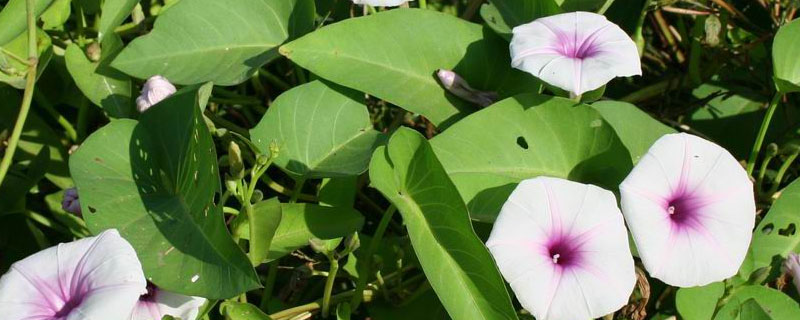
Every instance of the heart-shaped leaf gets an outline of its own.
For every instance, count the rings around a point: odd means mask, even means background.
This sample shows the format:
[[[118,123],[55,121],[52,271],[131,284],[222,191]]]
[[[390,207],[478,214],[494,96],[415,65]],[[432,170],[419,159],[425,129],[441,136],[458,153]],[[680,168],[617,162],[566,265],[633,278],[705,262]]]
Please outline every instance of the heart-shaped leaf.
[[[103,45],[103,54],[104,58],[97,62],[90,61],[79,46],[71,44],[67,47],[65,55],[66,66],[75,83],[81,91],[91,102],[100,107],[112,118],[129,118],[133,116],[135,111],[133,106],[132,93],[132,82],[128,76],[108,66],[108,64],[115,53],[122,49],[123,45],[118,36],[112,35],[107,37]]]
[[[327,26],[281,47],[280,52],[303,67],[324,78],[342,85],[362,91],[424,116],[439,126],[447,126],[476,107],[446,92],[438,81],[435,74],[438,69],[453,69],[473,87],[480,90],[497,91],[502,98],[522,92],[536,91],[539,86],[537,80],[528,74],[511,69],[507,43],[481,26],[450,15],[430,10],[408,9],[398,9],[358,18],[350,19]]]
[[[83,215],[91,231],[95,233],[114,227],[135,247],[148,278],[162,289],[182,294],[212,298],[228,298],[260,286],[258,278],[247,258],[229,234],[220,208],[213,201],[221,190],[215,149],[211,136],[201,115],[199,102],[210,93],[211,84],[199,88],[186,88],[151,108],[141,116],[140,122],[124,119],[113,121],[90,136],[70,159],[70,168],[79,191]]]
[[[594,183],[614,190],[632,167],[630,156],[613,129],[597,111],[588,106],[566,99],[534,94],[523,94],[499,102],[464,119],[430,141],[434,150],[467,204],[472,218],[489,222],[494,220],[502,205],[519,181],[538,176],[560,177],[587,183]]]
[[[414,249],[425,274],[432,287],[453,319],[517,319],[503,280],[489,252],[473,231],[468,212],[455,187],[442,167],[427,140],[420,134],[410,129],[402,128],[393,133],[387,146],[377,149],[370,166],[370,178],[373,184],[401,213]]]
[[[275,142],[280,148],[275,164],[294,177],[305,179],[312,178],[351,176],[363,173],[367,167],[374,148],[384,140],[383,135],[372,128],[372,124],[362,94],[339,86],[318,81],[314,81],[294,88],[280,95],[272,104],[260,122],[251,132],[252,141],[262,150],[268,150],[270,143]]]
[[[628,150],[633,164],[638,163],[639,159],[644,156],[655,141],[665,134],[675,133],[676,131],[653,118],[632,104],[618,101],[600,101],[592,104],[592,107],[600,113],[603,117],[612,127],[621,141]]]
[[[800,180],[795,180],[781,192],[780,196],[774,203],[767,214],[763,218],[754,231],[749,253],[740,273],[748,276],[752,271],[771,265],[774,255],[784,258],[791,252],[800,252],[800,233],[798,229],[800,225],[800,215],[797,214],[800,207]]]
[[[211,81],[219,85],[234,85],[248,79],[259,67],[278,56],[277,47],[291,37],[302,34],[313,29],[314,13],[314,0],[243,0],[229,1],[207,0],[182,0],[158,17],[152,32],[131,42],[114,61],[112,66],[134,77],[145,78],[160,74],[176,84],[192,84]]]
[[[728,302],[718,310],[714,319],[717,320],[760,320],[764,318],[756,318],[753,316],[763,316],[758,309],[754,310],[753,305],[748,301],[755,301],[762,311],[768,315],[773,319],[779,320],[800,319],[800,305],[790,297],[780,291],[768,287],[752,285],[739,288],[733,295],[729,297]]]
[[[781,27],[775,36],[773,43],[772,54],[775,80],[778,90],[785,93],[800,91],[800,58],[800,26],[800,19],[796,19]]]

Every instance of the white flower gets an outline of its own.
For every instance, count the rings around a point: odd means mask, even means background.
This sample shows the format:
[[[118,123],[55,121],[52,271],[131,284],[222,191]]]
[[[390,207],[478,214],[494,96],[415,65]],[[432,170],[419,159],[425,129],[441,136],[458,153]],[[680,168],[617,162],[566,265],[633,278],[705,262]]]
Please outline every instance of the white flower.
[[[512,61],[512,66],[532,74],[548,84],[570,92],[576,96],[601,87],[615,77],[641,75],[641,67],[637,47],[630,37],[620,28],[601,15],[588,12],[570,12],[542,18],[514,28],[510,46]]]
[[[108,230],[98,236],[86,238],[46,249],[15,263],[11,268],[0,280],[0,314],[4,320],[127,320],[140,295],[145,291],[146,283],[140,263],[134,250],[119,234],[116,230]]]
[[[682,133],[666,135],[657,140],[620,186],[623,212],[636,244],[643,263],[650,275],[670,285],[682,287],[701,286],[725,279],[736,274],[745,257],[751,239],[755,216],[755,203],[752,183],[743,168],[729,152],[713,143],[692,135]]]
[[[199,308],[206,302],[206,298],[188,296],[177,294],[162,290],[151,284],[147,285],[147,293],[141,296],[129,320],[161,320],[164,316],[169,315],[182,320],[196,320],[199,312]]]
[[[351,0],[356,4],[362,5],[379,6],[398,6],[410,1],[414,1],[412,0]]]
[[[140,112],[144,112],[151,107],[161,101],[174,94],[177,90],[167,79],[159,75],[157,75],[148,79],[143,86],[140,96],[136,99],[137,109]]]
[[[615,196],[610,192],[598,187],[555,178],[541,177],[523,181],[516,187],[503,207],[495,223],[487,245],[505,279],[509,282],[520,303],[539,320],[561,319],[568,320],[597,318],[615,311],[627,303],[636,281],[634,265],[622,216],[617,206]]]

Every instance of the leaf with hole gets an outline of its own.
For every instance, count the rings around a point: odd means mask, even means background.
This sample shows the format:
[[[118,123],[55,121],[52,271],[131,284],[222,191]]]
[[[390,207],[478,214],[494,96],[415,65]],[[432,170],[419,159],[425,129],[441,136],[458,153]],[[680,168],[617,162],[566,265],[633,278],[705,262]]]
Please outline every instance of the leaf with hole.
[[[259,287],[259,280],[248,259],[231,237],[226,227],[221,208],[213,201],[221,192],[215,147],[210,134],[200,112],[199,102],[211,92],[211,84],[185,88],[142,114],[139,122],[123,119],[114,121],[92,134],[70,158],[70,168],[79,192],[83,214],[89,228],[95,234],[110,228],[117,228],[136,250],[148,279],[163,289],[184,295],[201,296],[213,299],[228,298]]]
[[[748,256],[743,264],[741,274],[748,276],[752,271],[771,265],[774,256],[784,258],[791,252],[800,252],[800,233],[797,232],[797,228],[800,224],[800,217],[797,213],[797,209],[800,205],[800,180],[795,180],[781,192],[781,194],[755,229]]]
[[[369,171],[372,184],[391,202],[398,208],[406,225],[414,249],[427,279],[451,317],[455,319],[517,319],[516,312],[513,308],[504,282],[488,250],[474,233],[467,209],[427,140],[420,134],[408,128],[400,128],[392,135],[387,146],[378,148],[375,152]]]
[[[632,167],[631,158],[611,125],[594,108],[565,99],[535,94],[523,94],[499,102],[464,119],[430,141],[442,164],[468,206],[472,218],[481,221],[492,222],[517,183],[525,179],[540,176],[560,177],[587,183],[597,184],[614,190]]]
[[[372,151],[385,139],[383,135],[372,128],[372,123],[362,94],[340,86],[319,81],[314,81],[294,88],[280,95],[272,104],[257,126],[251,130],[252,142],[262,150],[269,150],[269,145],[273,142],[277,143],[280,149],[275,164],[292,176],[299,179],[353,176],[363,173],[367,168]]]

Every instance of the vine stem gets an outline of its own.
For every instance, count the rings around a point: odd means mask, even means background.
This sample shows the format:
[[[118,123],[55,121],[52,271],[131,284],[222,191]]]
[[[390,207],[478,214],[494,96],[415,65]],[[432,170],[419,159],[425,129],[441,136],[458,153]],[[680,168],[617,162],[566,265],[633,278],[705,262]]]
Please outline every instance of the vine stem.
[[[428,8],[427,7],[427,1],[425,0],[419,0],[419,8],[424,9]]]
[[[771,101],[764,118],[747,162],[746,171],[748,176],[752,176],[756,161],[761,148],[769,126],[772,118],[782,97],[782,93],[777,92]]]
[[[23,99],[19,114],[17,119],[5,153],[0,163],[0,183],[1,185],[9,169],[26,121],[31,106],[37,73],[38,64],[35,20],[34,15],[35,5],[33,0],[26,0],[28,35],[28,59],[29,67],[26,84],[24,91]]]
[[[362,268],[359,271],[359,277],[356,286],[355,292],[363,292],[366,286],[369,274],[371,273],[371,269],[372,257],[377,249],[390,222],[392,217],[396,211],[396,207],[392,204],[383,215],[377,227],[366,253]],[[359,306],[363,298],[363,294],[355,294],[352,298],[350,303],[351,307],[351,310],[356,310]]]
[[[335,257],[335,253],[331,253],[329,257],[330,265],[329,273],[325,284],[323,296],[322,307],[322,317],[325,318],[329,315],[331,296],[332,291],[336,276],[338,272],[339,268],[339,264],[337,258]]]

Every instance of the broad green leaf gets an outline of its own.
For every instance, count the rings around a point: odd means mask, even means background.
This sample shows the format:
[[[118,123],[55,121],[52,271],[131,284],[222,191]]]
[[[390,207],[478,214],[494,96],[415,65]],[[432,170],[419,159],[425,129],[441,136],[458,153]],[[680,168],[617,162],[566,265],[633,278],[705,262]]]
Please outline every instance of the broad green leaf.
[[[67,151],[56,132],[41,118],[32,111],[28,116],[14,157],[15,161],[29,161],[35,158],[44,147],[49,148],[50,159],[45,177],[59,187],[64,188],[71,187],[73,183],[70,177],[67,162]],[[0,128],[0,132],[6,131],[11,132],[17,118],[21,102],[18,92],[10,87],[0,84]]]
[[[450,318],[433,290],[427,289],[424,293],[405,301],[399,306],[392,305],[391,303],[383,300],[378,300],[367,305],[372,319],[377,320],[403,320],[414,319],[437,320],[450,320]]]
[[[315,238],[323,240],[330,240],[344,237],[356,231],[360,230],[364,223],[364,217],[357,211],[351,208],[335,207],[326,207],[317,205],[300,203],[282,203],[281,208],[282,218],[271,242],[267,262],[277,259],[297,249],[307,246],[310,239]],[[249,228],[237,229],[242,239],[250,239]]]
[[[682,318],[686,320],[712,320],[717,303],[723,295],[725,290],[725,286],[723,282],[715,282],[708,285],[700,287],[681,288],[677,291],[676,298],[676,306]]]
[[[90,230],[95,233],[115,227],[136,249],[148,279],[163,289],[182,294],[212,298],[228,298],[258,287],[258,279],[248,259],[228,233],[221,209],[213,201],[221,192],[215,147],[210,134],[200,113],[199,101],[210,92],[211,85],[200,87],[190,87],[182,90],[143,113],[139,122],[125,119],[116,120],[92,134],[70,158],[70,167],[81,197],[83,216]]]
[[[220,313],[230,320],[270,320],[271,318],[256,306],[251,304],[232,301],[225,301],[220,306]]]
[[[102,41],[107,35],[113,33],[115,28],[121,24],[131,13],[133,9],[140,0],[104,0],[102,8],[99,26],[98,41]]]
[[[27,9],[26,0],[10,0],[0,12],[0,36],[0,47],[15,39],[27,30]],[[34,14],[37,17],[45,11],[54,0],[34,0]]]
[[[521,180],[540,176],[559,177],[602,186],[614,190],[632,167],[630,156],[611,125],[593,108],[566,99],[534,94],[523,94],[499,102],[464,119],[434,138],[431,143],[442,164],[468,206],[473,219],[492,223],[510,193]]]
[[[725,305],[716,312],[715,320],[755,320],[760,318],[748,317],[759,314],[747,302],[754,299],[757,304],[771,319],[778,320],[785,320],[800,319],[800,307],[796,301],[778,290],[762,286],[753,286],[740,287],[729,299]]]
[[[800,26],[800,19],[796,19],[780,28],[776,34],[773,43],[772,54],[775,80],[778,90],[785,93],[800,91],[800,58]]]
[[[67,68],[81,92],[94,104],[100,107],[112,118],[131,118],[136,114],[132,97],[132,81],[128,76],[108,66],[109,58],[96,62],[91,62],[82,49],[75,44],[71,44],[66,48],[65,59]],[[111,57],[122,48],[122,41],[115,35],[106,38],[103,47],[103,54],[109,53]]]
[[[800,224],[800,215],[797,210],[800,206],[800,180],[796,180],[784,190],[755,229],[748,256],[743,266],[744,276],[749,275],[752,271],[770,265],[775,255],[784,258],[791,252],[800,252],[800,233],[796,232]]]
[[[71,0],[54,0],[48,9],[42,13],[40,17],[43,22],[42,28],[45,30],[63,30],[62,26],[68,21],[71,13]]]
[[[473,87],[480,90],[497,91],[502,98],[518,93],[538,90],[538,82],[530,75],[511,69],[507,43],[481,26],[450,15],[430,10],[410,9],[398,9],[358,18],[349,19],[327,26],[281,47],[280,51],[291,60],[321,77],[345,86],[359,90],[424,116],[440,127],[444,127],[477,108],[446,92],[438,81],[435,74],[438,69],[451,69],[458,73]]]
[[[600,101],[592,104],[592,107],[599,112],[615,131],[617,135],[628,151],[634,164],[638,163],[639,159],[644,156],[655,141],[665,134],[675,133],[676,131],[653,118],[632,104],[618,101]]]
[[[561,9],[557,0],[493,0],[481,6],[480,13],[486,24],[506,39],[510,39],[511,35],[511,31],[514,27],[531,22],[539,18],[561,13]]]
[[[358,177],[356,176],[352,176],[350,177],[334,178],[324,179],[319,189],[318,196],[320,204],[335,207],[353,207],[356,198]]]
[[[773,319],[769,314],[756,300],[751,298],[744,302],[741,307],[738,319],[743,320],[769,320]]]
[[[248,220],[250,228],[249,246],[251,263],[256,266],[267,259],[271,243],[276,231],[280,224],[282,217],[281,204],[276,197],[268,200],[260,202],[253,206],[252,213]]]
[[[5,44],[0,46],[0,82],[4,82],[18,89],[24,89],[27,79],[27,75],[30,69],[27,63],[28,55],[28,43],[27,34],[21,34],[20,36]],[[37,28],[37,46],[39,63],[37,69],[37,78],[41,76],[53,55],[53,51],[50,37],[43,31]]]
[[[230,1],[208,0],[182,0],[158,17],[152,32],[131,42],[113,62],[112,66],[134,77],[145,78],[160,74],[176,84],[192,84],[211,81],[219,85],[234,85],[249,79],[257,68],[278,56],[277,47],[291,37],[305,33],[313,28],[314,14],[314,0],[244,0]]]
[[[251,132],[252,141],[262,150],[268,150],[270,143],[275,142],[281,149],[274,163],[293,177],[305,179],[312,178],[351,176],[363,173],[367,168],[372,151],[384,139],[382,134],[374,130],[362,94],[333,84],[327,84],[321,81],[314,81],[294,88],[280,95],[272,104],[260,122]]]
[[[451,317],[455,319],[517,319],[503,280],[488,250],[473,232],[467,209],[427,140],[420,134],[408,128],[401,128],[392,135],[387,146],[378,148],[373,157],[370,167],[370,178],[372,183],[401,213],[414,249],[428,280]]]

